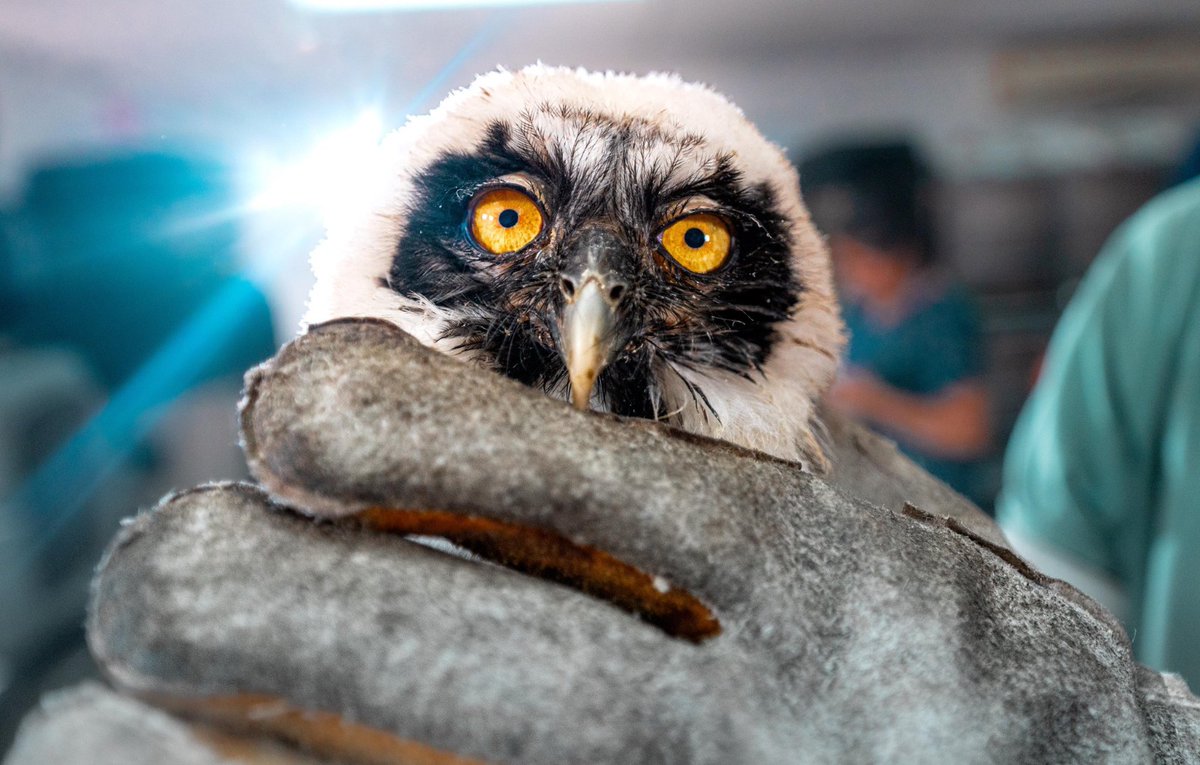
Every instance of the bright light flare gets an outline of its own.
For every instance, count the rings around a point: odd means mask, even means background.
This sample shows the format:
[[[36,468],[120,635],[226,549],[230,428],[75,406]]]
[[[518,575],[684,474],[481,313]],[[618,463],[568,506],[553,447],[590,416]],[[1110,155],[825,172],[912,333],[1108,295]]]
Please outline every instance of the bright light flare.
[[[260,180],[250,202],[251,209],[259,212],[286,209],[306,209],[318,211],[326,221],[337,215],[338,211],[355,204],[367,186],[383,134],[382,120],[378,111],[372,108],[362,111],[352,124],[331,133],[319,141],[306,154],[289,160],[274,159],[262,161],[257,174]]]

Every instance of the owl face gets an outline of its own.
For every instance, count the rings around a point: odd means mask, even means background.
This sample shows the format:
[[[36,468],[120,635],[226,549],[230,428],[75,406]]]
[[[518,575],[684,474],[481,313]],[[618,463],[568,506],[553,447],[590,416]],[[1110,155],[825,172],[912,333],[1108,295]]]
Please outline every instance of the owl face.
[[[488,75],[401,131],[385,149],[378,208],[335,229],[313,258],[318,277],[308,321],[365,314],[387,318],[442,351],[476,360],[511,378],[583,407],[660,420],[795,459],[820,460],[811,432],[811,400],[828,384],[842,341],[823,247],[808,223],[789,164],[724,98],[666,77],[641,78],[539,68]]]
[[[746,182],[726,152],[705,150],[699,135],[667,132],[644,119],[618,118],[556,103],[513,120],[494,120],[480,145],[439,158],[418,174],[385,285],[400,296],[421,295],[448,315],[441,339],[513,378],[556,395],[572,393],[577,402],[624,415],[652,418],[670,417],[664,381],[711,370],[749,378],[759,373],[776,337],[775,324],[787,318],[799,294],[799,283],[789,263],[791,237],[767,184]],[[690,387],[688,405],[714,417],[700,382]]]

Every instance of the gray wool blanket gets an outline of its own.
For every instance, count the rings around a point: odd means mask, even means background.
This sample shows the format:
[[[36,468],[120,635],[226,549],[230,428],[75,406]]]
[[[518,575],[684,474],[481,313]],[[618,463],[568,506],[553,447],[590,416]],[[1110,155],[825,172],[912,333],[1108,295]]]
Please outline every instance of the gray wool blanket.
[[[827,477],[809,475],[791,463],[644,422],[579,412],[502,378],[429,351],[388,324],[343,320],[315,328],[248,375],[242,418],[247,459],[259,485],[212,485],[175,495],[122,530],[98,573],[88,628],[92,651],[118,689],[158,707],[223,728],[276,736],[342,761],[420,763],[1200,762],[1200,704],[1179,680],[1136,665],[1126,635],[1112,617],[1076,590],[1031,569],[1011,553],[987,518],[870,434],[835,418],[828,434],[838,467]],[[457,546],[437,550],[406,535],[449,537]]]

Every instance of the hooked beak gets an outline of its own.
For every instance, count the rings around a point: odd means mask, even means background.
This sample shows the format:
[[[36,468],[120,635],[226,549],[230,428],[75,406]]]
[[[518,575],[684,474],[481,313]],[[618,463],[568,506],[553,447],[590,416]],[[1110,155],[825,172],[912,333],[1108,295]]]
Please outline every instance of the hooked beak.
[[[571,387],[571,399],[574,406],[582,411],[587,409],[598,378],[623,343],[619,329],[621,304],[626,296],[628,283],[623,275],[629,271],[630,247],[611,226],[593,223],[581,227],[567,243],[559,276],[559,285],[563,298],[559,327],[559,348],[566,366]]]
[[[562,334],[563,351],[571,387],[572,405],[581,410],[586,410],[597,378],[610,359],[615,325],[614,310],[599,279],[591,276],[569,296],[562,316]]]

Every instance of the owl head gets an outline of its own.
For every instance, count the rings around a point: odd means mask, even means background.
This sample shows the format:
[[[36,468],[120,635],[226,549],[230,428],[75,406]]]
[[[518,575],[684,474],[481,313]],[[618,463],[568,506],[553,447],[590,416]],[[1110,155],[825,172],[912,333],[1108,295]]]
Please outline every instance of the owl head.
[[[327,237],[311,256],[316,279],[305,322],[311,324],[341,317],[376,317],[392,322],[431,348],[476,363],[581,407],[650,419],[822,469],[826,464],[813,405],[832,381],[844,341],[826,249],[802,202],[795,172],[780,149],[766,140],[735,106],[712,90],[665,75],[638,76],[536,66],[484,74],[425,116],[412,118],[383,142],[367,202],[331,223]]]

